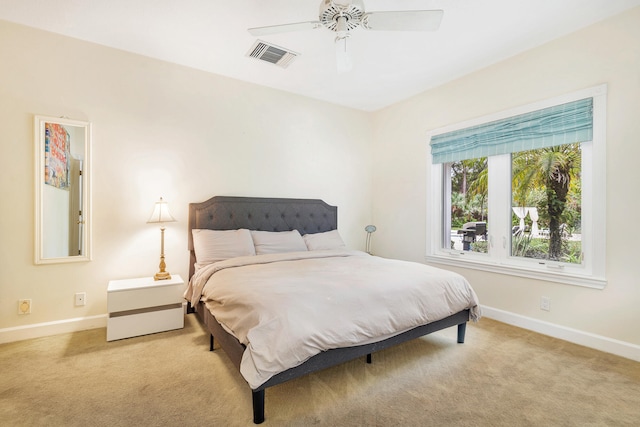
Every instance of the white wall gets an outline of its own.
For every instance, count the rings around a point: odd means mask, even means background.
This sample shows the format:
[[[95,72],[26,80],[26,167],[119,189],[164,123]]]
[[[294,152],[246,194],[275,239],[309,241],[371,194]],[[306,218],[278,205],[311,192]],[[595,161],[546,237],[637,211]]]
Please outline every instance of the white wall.
[[[378,227],[374,240],[374,251],[381,255],[424,262],[427,232],[425,228],[426,192],[430,172],[427,134],[429,130],[604,83],[608,84],[607,155],[607,199],[606,226],[607,238],[607,268],[608,285],[604,291],[464,269],[457,270],[468,278],[476,290],[483,305],[538,321],[636,345],[640,345],[640,264],[638,260],[638,245],[631,229],[637,221],[640,203],[637,190],[640,124],[640,7],[633,10],[494,65],[375,113],[375,132],[373,221]],[[552,311],[545,312],[538,309],[542,295],[552,298]]]
[[[106,312],[106,289],[109,280],[153,275],[158,270],[160,229],[146,222],[158,197],[165,197],[177,222],[168,224],[165,239],[168,271],[188,277],[187,229],[188,202],[201,202],[214,195],[319,198],[339,207],[339,229],[348,245],[364,249],[364,225],[370,222],[371,200],[370,114],[360,112],[84,42],[0,21],[0,136],[2,183],[0,187],[0,332],[9,330],[14,340],[27,336],[30,325],[104,316]],[[34,266],[34,150],[33,119],[37,114],[91,121],[92,127],[93,261],[84,263]],[[18,299],[32,298],[32,314],[18,315]],[[74,307],[74,293],[87,292],[87,306]],[[92,325],[107,324],[102,318]]]

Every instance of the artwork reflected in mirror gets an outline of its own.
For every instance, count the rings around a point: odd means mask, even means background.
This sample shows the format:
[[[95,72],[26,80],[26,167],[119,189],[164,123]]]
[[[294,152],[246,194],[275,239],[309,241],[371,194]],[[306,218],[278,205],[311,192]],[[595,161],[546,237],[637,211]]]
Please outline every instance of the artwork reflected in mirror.
[[[88,122],[59,118],[36,116],[35,120],[36,150],[36,235],[35,262],[39,264],[80,261],[90,260],[89,164],[90,138],[90,126]]]

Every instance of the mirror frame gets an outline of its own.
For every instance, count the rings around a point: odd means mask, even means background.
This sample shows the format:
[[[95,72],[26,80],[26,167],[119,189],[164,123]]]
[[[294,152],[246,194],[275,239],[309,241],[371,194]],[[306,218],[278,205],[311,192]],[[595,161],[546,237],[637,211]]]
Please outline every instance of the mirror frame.
[[[35,258],[35,264],[47,264],[91,261],[91,236],[92,232],[91,221],[91,160],[90,156],[91,150],[91,122],[63,118],[37,115],[34,117],[35,137]],[[45,152],[45,123],[50,123],[80,128],[84,129],[84,143],[82,177],[82,203],[81,207],[83,224],[82,241],[83,254],[75,256],[44,257],[44,188]]]

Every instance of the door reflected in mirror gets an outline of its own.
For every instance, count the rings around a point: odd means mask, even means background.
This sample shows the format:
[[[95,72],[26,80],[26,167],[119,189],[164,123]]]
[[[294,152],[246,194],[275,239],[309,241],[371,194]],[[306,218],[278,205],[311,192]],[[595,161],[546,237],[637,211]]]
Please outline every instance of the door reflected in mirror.
[[[83,121],[42,116],[35,116],[36,162],[35,160],[36,203],[35,264],[74,262],[90,260],[90,239],[91,235],[90,214],[90,123]]]

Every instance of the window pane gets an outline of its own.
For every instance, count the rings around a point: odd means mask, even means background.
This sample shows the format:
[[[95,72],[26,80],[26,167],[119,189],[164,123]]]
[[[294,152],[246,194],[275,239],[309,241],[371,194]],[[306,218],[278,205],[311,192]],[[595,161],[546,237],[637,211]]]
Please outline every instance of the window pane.
[[[486,227],[488,215],[488,180],[487,157],[459,161],[448,164],[450,183],[450,200],[445,201],[445,206],[450,205],[449,232],[451,249],[488,253],[487,231]]]
[[[581,145],[576,143],[521,152],[512,154],[512,239],[511,252],[512,256],[582,264],[581,229]]]

